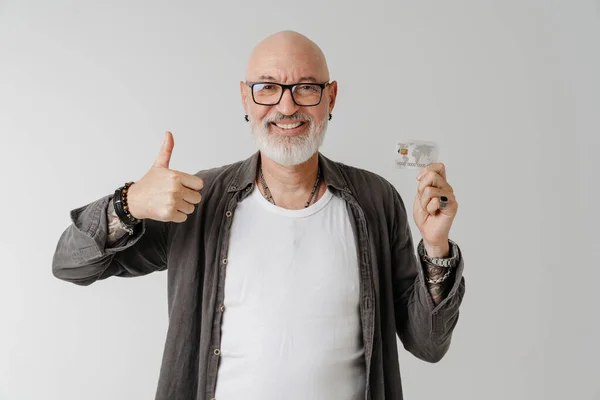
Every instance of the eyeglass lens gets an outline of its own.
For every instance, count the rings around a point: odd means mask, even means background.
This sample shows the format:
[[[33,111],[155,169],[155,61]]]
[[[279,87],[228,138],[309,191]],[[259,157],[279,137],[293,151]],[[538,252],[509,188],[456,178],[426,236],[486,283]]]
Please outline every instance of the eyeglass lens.
[[[268,83],[258,83],[253,85],[253,92],[254,102],[265,105],[273,105],[278,103],[282,96],[283,88],[279,85]],[[292,87],[292,97],[297,104],[306,106],[315,105],[320,102],[322,90],[320,86],[311,84],[300,84]]]

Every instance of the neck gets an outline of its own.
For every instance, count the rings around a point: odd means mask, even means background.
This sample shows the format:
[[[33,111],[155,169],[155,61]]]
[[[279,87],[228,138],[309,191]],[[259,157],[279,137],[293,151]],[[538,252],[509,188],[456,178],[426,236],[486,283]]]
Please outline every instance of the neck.
[[[284,208],[293,209],[299,209],[303,208],[314,186],[317,177],[318,165],[318,152],[313,155],[309,160],[299,165],[289,166],[285,166],[278,164],[267,157],[261,152],[261,164],[264,177],[268,187],[277,205]],[[322,178],[321,188],[319,191],[319,198],[323,194],[325,185]],[[257,175],[257,185],[263,195],[265,195]]]

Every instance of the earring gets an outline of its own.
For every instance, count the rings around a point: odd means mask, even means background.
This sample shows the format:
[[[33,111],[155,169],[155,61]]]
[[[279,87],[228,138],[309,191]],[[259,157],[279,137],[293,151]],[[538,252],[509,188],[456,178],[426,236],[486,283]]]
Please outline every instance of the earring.
[[[249,118],[248,115],[244,115],[246,116],[244,118],[246,122],[249,122]]]
[[[329,116],[329,120],[333,119],[332,118],[332,114],[330,112]]]

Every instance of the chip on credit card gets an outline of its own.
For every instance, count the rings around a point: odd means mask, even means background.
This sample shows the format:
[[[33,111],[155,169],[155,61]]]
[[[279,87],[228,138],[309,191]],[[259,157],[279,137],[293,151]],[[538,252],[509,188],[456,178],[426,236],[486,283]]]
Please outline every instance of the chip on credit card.
[[[438,161],[438,147],[436,143],[430,141],[408,140],[404,140],[396,142],[396,157],[395,164],[397,169],[407,169],[420,170],[428,165]]]

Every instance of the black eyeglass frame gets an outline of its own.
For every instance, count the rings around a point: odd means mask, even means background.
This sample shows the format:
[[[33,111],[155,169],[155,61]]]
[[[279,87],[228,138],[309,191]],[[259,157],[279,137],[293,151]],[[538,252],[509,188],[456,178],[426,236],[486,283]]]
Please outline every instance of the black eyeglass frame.
[[[252,98],[255,103],[259,105],[268,106],[273,106],[279,104],[281,100],[286,89],[289,89],[293,101],[297,106],[304,107],[310,107],[317,106],[321,103],[323,94],[325,88],[331,84],[331,82],[321,83],[307,82],[292,84],[283,84],[272,82],[254,82],[246,81],[245,84],[251,88]],[[295,87],[301,85],[315,85],[321,88],[319,102],[315,104],[311,105],[305,105],[297,103],[294,97],[293,90]],[[280,97],[276,103],[269,104],[261,103],[257,102],[254,96],[254,92],[253,87],[258,84],[269,84],[276,85],[282,88]]]

